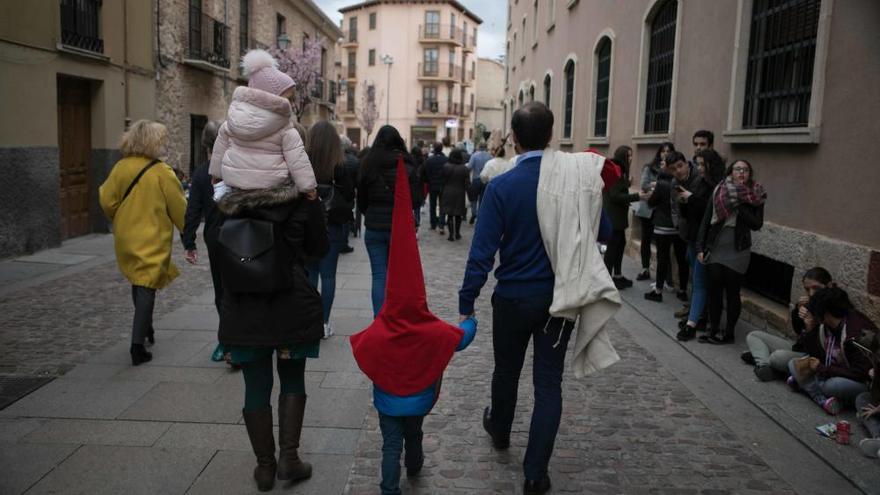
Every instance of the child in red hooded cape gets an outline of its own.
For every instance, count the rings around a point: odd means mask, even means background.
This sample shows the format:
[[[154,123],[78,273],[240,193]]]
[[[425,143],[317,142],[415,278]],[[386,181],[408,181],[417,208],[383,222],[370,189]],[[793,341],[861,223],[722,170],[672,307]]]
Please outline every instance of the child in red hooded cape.
[[[391,239],[385,301],[374,322],[364,330],[351,337],[352,350],[359,367],[374,383],[373,400],[379,416],[383,440],[382,480],[380,486],[383,494],[399,494],[400,456],[406,443],[405,463],[408,477],[416,476],[421,470],[424,460],[422,445],[422,423],[439,396],[442,374],[455,352],[466,348],[475,337],[476,321],[472,318],[464,321],[459,328],[439,320],[428,310],[423,275],[415,232],[409,185],[402,158],[397,166]]]

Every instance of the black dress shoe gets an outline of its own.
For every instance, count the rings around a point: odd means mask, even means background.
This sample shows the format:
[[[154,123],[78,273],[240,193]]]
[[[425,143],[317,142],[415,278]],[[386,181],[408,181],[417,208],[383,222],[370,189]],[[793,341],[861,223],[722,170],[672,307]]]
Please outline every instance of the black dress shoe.
[[[644,295],[644,299],[656,302],[661,302],[663,301],[663,297],[662,293],[658,292],[656,292],[652,290]]]
[[[641,281],[651,280],[650,279],[650,273],[646,270],[637,275],[636,280]]]
[[[152,355],[150,352],[146,351],[143,344],[131,344],[130,351],[132,365],[136,366],[149,361],[152,359]]]
[[[746,364],[754,366],[756,363],[754,357],[750,351],[745,351],[740,356],[743,362],[747,363]]]
[[[489,435],[492,440],[493,446],[495,449],[502,450],[509,448],[509,436],[503,437],[494,433],[492,429],[490,420],[491,420],[490,408],[486,407],[484,410],[483,419],[483,428]]]
[[[684,342],[691,340],[696,337],[696,331],[694,327],[690,327],[685,324],[683,328],[678,332],[676,336],[677,340]]]
[[[545,493],[549,491],[551,487],[551,481],[549,476],[545,475],[542,479],[538,480],[526,480],[524,484],[524,490],[523,488],[524,495],[540,495]]]

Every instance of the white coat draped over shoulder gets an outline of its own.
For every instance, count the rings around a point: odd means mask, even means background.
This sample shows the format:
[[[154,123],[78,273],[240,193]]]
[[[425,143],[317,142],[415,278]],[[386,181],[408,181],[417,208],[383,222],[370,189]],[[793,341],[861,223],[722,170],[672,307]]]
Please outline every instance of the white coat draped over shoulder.
[[[597,242],[601,214],[603,181],[600,174],[606,158],[594,153],[568,153],[547,149],[543,155],[540,167],[537,200],[538,221],[544,245],[555,274],[553,301],[550,308],[550,315],[577,322],[573,366],[576,377],[580,378],[612,365],[620,359],[609,338],[605,325],[616,313],[621,305],[621,298],[602,259]]]

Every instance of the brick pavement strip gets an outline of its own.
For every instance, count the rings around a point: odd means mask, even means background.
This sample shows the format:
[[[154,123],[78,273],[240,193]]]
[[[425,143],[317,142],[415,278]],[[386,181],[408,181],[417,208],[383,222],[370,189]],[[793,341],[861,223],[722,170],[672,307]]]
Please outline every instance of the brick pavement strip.
[[[83,360],[130,335],[133,312],[129,282],[122,276],[113,261],[81,273],[70,275],[0,297],[0,375],[60,376]],[[195,266],[186,265],[179,245],[174,245],[173,259],[183,274],[165,289],[158,292],[154,314],[154,321],[177,308],[193,296],[211,289],[211,281],[206,258]]]
[[[563,416],[550,469],[555,492],[635,494],[646,493],[704,494],[795,493],[790,487],[708,409],[647,350],[638,344],[626,329],[614,322],[610,326],[613,341],[623,360],[594,377],[576,380],[567,368],[563,385],[564,405]],[[440,401],[425,422],[426,465],[420,477],[409,481],[403,474],[401,484],[406,493],[514,493],[521,489],[522,467],[532,403],[531,360],[527,355],[509,452],[494,452],[481,425],[481,411],[488,403],[492,366],[490,294],[494,285],[491,278],[478,302],[477,314],[481,322],[475,342],[466,350],[457,354],[446,372]],[[457,289],[461,281],[471,230],[467,229],[463,242],[450,243],[438,235],[422,230],[420,243],[431,309],[440,317],[453,322],[457,312]],[[379,480],[381,457],[381,436],[375,411],[371,409],[365,421],[346,489],[349,494],[375,493]]]

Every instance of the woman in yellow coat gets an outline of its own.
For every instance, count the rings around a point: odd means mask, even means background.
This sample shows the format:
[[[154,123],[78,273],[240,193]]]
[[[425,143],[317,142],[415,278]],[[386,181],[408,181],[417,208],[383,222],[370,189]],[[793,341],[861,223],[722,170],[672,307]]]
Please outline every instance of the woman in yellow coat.
[[[158,158],[164,154],[168,138],[166,127],[159,123],[140,119],[123,135],[121,148],[123,159],[115,164],[109,176],[99,189],[100,205],[112,223],[117,262],[121,272],[132,283],[132,297],[135,308],[130,354],[133,366],[151,360],[152,354],[144,348],[146,338],[153,344],[152,316],[156,291],[166,286],[180,274],[171,260],[173,228],[183,231],[186,200],[180,183],[171,167]]]

